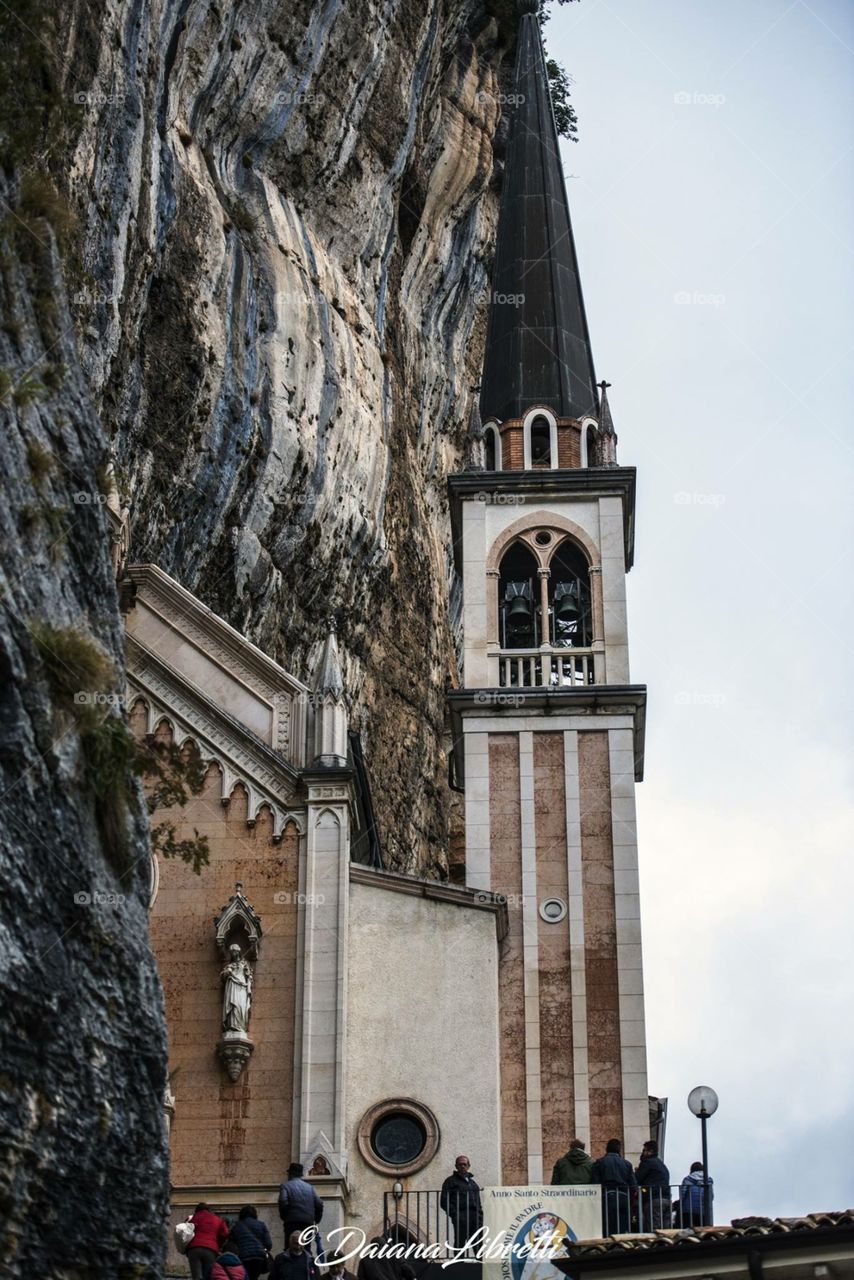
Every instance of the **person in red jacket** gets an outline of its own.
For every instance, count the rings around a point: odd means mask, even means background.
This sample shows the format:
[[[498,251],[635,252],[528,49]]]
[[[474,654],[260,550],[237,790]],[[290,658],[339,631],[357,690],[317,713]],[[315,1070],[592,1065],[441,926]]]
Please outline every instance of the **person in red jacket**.
[[[199,1203],[189,1220],[195,1227],[194,1235],[187,1249],[186,1255],[189,1263],[192,1280],[202,1280],[206,1268],[215,1262],[229,1235],[229,1228],[226,1222],[210,1210],[206,1203]]]

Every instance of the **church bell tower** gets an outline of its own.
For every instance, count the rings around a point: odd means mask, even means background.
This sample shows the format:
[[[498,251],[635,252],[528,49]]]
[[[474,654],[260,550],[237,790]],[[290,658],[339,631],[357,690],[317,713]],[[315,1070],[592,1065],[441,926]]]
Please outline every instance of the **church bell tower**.
[[[535,2],[522,2],[513,93],[480,403],[467,470],[450,478],[457,569],[462,579],[463,662],[461,687],[450,693],[456,776],[465,793],[466,882],[475,889],[506,895],[510,920],[499,963],[501,1158],[504,1185],[549,1181],[553,1163],[574,1135],[586,1140],[595,1157],[616,1136],[633,1159],[651,1133],[647,1084],[634,790],[642,775],[646,690],[629,675],[625,580],[633,561],[635,469],[618,464],[606,383],[596,381]]]

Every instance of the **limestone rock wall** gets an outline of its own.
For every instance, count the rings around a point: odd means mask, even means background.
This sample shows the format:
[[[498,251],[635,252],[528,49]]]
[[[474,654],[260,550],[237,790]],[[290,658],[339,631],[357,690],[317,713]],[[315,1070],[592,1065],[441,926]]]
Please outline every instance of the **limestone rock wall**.
[[[112,8],[113,38],[77,29],[78,45],[96,50],[83,130],[73,156],[70,185],[88,230],[83,253],[89,282],[78,300],[84,367],[115,445],[133,513],[132,558],[157,562],[304,680],[310,677],[329,614],[335,611],[353,713],[362,730],[383,844],[392,864],[442,873],[447,859],[447,765],[442,746],[444,688],[455,667],[448,622],[449,532],[445,477],[459,463],[472,386],[479,381],[482,326],[495,215],[497,96],[510,32],[473,0],[219,5],[212,0]]]
[[[22,211],[17,183],[0,177],[0,202],[8,213],[0,229],[3,310],[0,334],[0,469],[4,496],[0,506],[0,836],[0,1274],[57,1278],[159,1274],[169,1181],[162,1104],[166,1075],[166,1039],[159,982],[148,942],[147,902],[150,867],[147,818],[137,792],[122,795],[124,771],[113,773],[94,749],[110,749],[113,738],[91,730],[96,717],[115,722],[123,682],[123,633],[112,574],[105,514],[96,476],[108,448],[77,355],[56,240],[47,220]],[[110,797],[117,800],[119,831],[108,834],[104,822]]]
[[[101,694],[122,690],[122,626],[112,578],[102,479],[109,444],[133,518],[132,559],[156,561],[301,677],[308,678],[334,611],[355,720],[362,727],[384,847],[393,864],[440,875],[446,868],[448,797],[443,739],[443,689],[455,666],[447,603],[451,544],[444,477],[459,462],[472,387],[477,382],[496,199],[498,90],[513,36],[510,0],[243,0],[107,0],[102,4],[14,0],[0,12],[0,158],[2,314],[0,357],[3,573],[0,596],[0,865],[5,883],[0,925],[5,1040],[0,1095],[0,1261],[12,1276],[161,1275],[168,1176],[161,1102],[166,1064],[161,995],[147,939],[148,830],[136,790],[123,797],[123,851],[97,819],[112,786],[108,769],[93,767],[65,658],[45,651],[45,626],[101,654]]]

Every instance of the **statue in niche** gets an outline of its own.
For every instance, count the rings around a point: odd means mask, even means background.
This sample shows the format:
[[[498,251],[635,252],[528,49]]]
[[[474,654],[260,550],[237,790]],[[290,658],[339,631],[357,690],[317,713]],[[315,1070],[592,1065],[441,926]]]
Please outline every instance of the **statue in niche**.
[[[249,961],[244,959],[240,946],[234,942],[228,949],[229,960],[221,972],[221,979],[224,985],[222,1021],[223,1031],[248,1035],[253,974]]]

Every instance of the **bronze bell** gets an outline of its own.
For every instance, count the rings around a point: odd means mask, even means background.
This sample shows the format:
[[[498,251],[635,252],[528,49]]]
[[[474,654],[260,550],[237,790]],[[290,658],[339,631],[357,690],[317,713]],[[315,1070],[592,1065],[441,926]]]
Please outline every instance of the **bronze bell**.
[[[555,599],[555,613],[558,622],[565,625],[575,623],[580,615],[580,611],[574,590],[574,584],[561,583],[556,586]]]
[[[533,608],[530,596],[530,589],[526,583],[510,583],[507,588],[505,596],[509,606],[507,614],[508,626],[513,634],[522,634],[531,630],[533,623]]]

